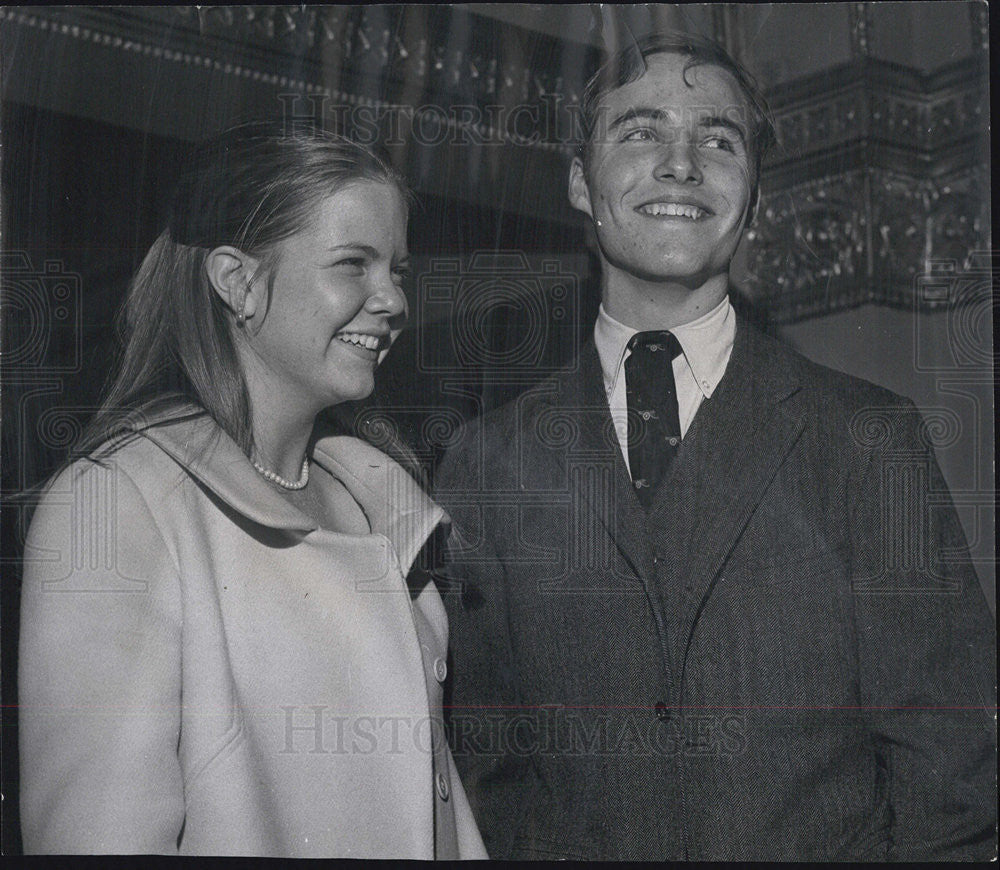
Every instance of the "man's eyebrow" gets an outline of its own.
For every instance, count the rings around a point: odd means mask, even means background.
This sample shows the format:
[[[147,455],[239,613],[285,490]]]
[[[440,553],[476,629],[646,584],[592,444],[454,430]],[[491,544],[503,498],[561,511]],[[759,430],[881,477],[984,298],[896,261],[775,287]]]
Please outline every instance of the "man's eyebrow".
[[[734,131],[739,137],[744,146],[746,146],[746,134],[742,127],[730,119],[719,116],[707,116],[707,117],[699,119],[698,126],[702,128],[712,128],[719,127]]]
[[[664,110],[649,108],[632,108],[622,113],[612,120],[609,126],[609,131],[636,120],[651,121],[655,122],[658,121],[668,120],[668,115]]]

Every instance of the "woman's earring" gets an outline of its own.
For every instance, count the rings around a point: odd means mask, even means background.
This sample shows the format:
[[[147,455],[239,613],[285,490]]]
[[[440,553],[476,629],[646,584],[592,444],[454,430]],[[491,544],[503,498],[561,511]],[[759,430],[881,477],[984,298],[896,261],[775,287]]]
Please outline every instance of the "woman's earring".
[[[247,296],[250,290],[250,280],[245,285],[237,308],[236,317],[238,326],[244,327],[246,323],[247,317],[245,309],[246,307]]]
[[[241,327],[245,327],[246,319],[245,309],[246,301],[246,290],[240,295],[240,301],[237,308],[236,317],[237,325]]]

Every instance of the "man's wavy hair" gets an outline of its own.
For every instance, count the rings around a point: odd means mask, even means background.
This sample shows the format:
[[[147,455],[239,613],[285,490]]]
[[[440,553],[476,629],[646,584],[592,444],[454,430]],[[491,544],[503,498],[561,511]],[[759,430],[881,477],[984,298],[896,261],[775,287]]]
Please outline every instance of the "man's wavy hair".
[[[753,171],[749,201],[751,216],[755,212],[759,196],[759,184],[762,162],[768,150],[776,141],[775,127],[770,109],[752,75],[721,46],[713,41],[697,35],[675,31],[656,31],[634,40],[611,56],[587,82],[582,96],[581,119],[584,135],[578,153],[586,170],[594,135],[599,129],[598,119],[601,102],[607,94],[638,79],[647,71],[647,58],[660,54],[677,54],[688,58],[684,68],[685,80],[688,69],[702,65],[712,65],[722,68],[734,78],[745,99],[747,114],[749,161]]]

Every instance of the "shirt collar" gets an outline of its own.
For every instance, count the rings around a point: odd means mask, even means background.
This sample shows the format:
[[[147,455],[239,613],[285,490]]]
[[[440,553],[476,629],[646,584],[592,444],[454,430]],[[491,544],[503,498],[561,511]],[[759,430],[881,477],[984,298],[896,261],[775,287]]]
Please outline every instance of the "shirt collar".
[[[680,344],[685,360],[705,398],[710,398],[724,374],[735,337],[736,317],[727,295],[715,308],[695,320],[671,329]],[[601,361],[605,388],[609,395],[613,392],[618,379],[621,375],[628,343],[632,337],[641,330],[622,324],[607,313],[602,302],[594,329],[594,340]]]
[[[315,521],[283,498],[259,475],[237,444],[206,414],[167,421],[154,422],[139,433],[158,446],[229,507],[258,524],[271,528],[310,532],[319,528]],[[416,481],[397,463],[372,445],[351,436],[327,436],[316,440],[312,460],[341,480],[366,513],[374,533],[382,534],[393,544],[402,567],[406,570],[433,529],[448,518],[444,511],[430,499]]]

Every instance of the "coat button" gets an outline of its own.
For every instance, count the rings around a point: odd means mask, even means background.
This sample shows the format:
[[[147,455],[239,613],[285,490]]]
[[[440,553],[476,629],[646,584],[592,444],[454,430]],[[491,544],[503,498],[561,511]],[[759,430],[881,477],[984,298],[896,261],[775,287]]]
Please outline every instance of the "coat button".
[[[442,801],[447,801],[449,797],[449,786],[448,781],[444,775],[445,774],[439,772],[436,777],[436,788],[438,795]]]
[[[445,660],[439,656],[433,663],[433,669],[434,675],[438,682],[444,683],[447,675],[447,666]]]
[[[660,701],[655,704],[655,713],[657,718],[662,722],[668,722],[672,715],[670,710],[664,702]]]

